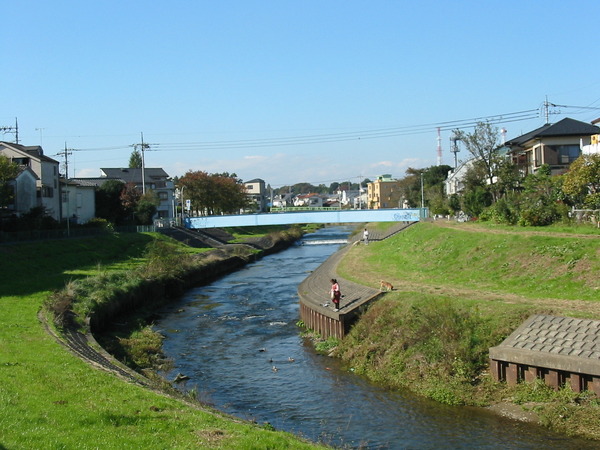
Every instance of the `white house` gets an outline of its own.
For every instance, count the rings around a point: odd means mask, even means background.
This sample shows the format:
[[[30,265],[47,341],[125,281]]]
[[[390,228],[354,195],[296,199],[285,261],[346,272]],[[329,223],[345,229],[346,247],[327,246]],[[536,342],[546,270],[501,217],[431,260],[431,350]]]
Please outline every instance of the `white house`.
[[[82,224],[86,223],[91,219],[95,217],[95,193],[96,187],[94,184],[75,180],[67,180],[61,179],[61,208],[64,220],[65,218],[76,224]]]
[[[323,207],[323,198],[315,193],[310,193],[308,194],[300,194],[295,197],[293,202],[294,206],[299,207]]]
[[[275,195],[272,202],[272,206],[278,208],[282,208],[290,206],[293,204],[293,200],[292,200],[294,195],[291,193],[287,193],[285,194]]]
[[[471,159],[464,162],[462,162],[455,168],[449,171],[447,177],[445,181],[445,191],[447,196],[461,193],[464,188],[464,180],[467,173],[472,167],[476,159]]]

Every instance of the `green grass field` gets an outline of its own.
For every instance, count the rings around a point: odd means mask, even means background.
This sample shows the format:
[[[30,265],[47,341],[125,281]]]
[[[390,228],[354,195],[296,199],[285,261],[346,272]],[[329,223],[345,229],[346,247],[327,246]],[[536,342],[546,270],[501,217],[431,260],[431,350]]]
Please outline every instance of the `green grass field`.
[[[159,236],[148,234],[120,234],[86,239],[62,240],[0,246],[0,448],[104,449],[171,448],[316,448],[290,434],[273,431],[268,427],[240,421],[203,407],[195,405],[125,382],[111,374],[91,367],[73,355],[46,332],[38,317],[41,306],[51,292],[62,288],[67,281],[92,274],[100,270],[125,270],[141,263],[147,244]]]

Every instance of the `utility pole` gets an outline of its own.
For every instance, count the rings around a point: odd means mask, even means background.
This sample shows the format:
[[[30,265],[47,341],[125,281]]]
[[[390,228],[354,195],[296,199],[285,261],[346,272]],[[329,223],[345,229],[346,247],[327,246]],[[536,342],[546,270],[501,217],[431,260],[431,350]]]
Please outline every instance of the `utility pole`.
[[[422,170],[420,175],[421,183],[421,209],[424,210],[424,187],[423,178],[423,174]],[[421,215],[423,215],[423,211],[421,211]]]
[[[442,146],[441,131],[440,127],[437,127],[437,164],[438,166],[442,165]]]
[[[457,153],[460,151],[456,142],[460,140],[456,135],[452,135],[450,139],[451,143],[451,147],[450,151],[455,154],[454,155],[454,167],[456,170],[457,166]]]
[[[550,124],[549,120],[549,116],[551,113],[549,109],[551,107],[555,108],[559,107],[557,105],[550,102],[548,102],[547,95],[544,104],[545,125],[549,125]],[[556,114],[561,112],[559,110],[557,111],[553,111],[552,114]]]
[[[67,236],[70,237],[70,217],[71,219],[69,204],[70,206],[70,194],[68,180],[69,180],[68,169],[68,155],[72,155],[72,149],[68,149],[65,141],[65,146],[63,151],[57,154],[61,156],[64,156],[65,160],[65,178],[66,200],[66,214],[67,232]]]
[[[141,174],[142,180],[142,194],[146,194],[145,181],[145,158],[144,154],[145,150],[150,148],[150,144],[144,142],[143,133],[142,131],[141,134],[141,143],[139,144],[135,144],[133,145],[134,149],[140,148],[142,160]]]
[[[67,181],[69,177],[68,172],[68,155],[72,154],[73,149],[69,149],[68,150],[67,145],[65,141],[65,146],[63,151],[56,154],[59,156],[64,156],[65,160],[65,178]]]
[[[0,132],[7,133],[14,133],[15,135],[15,143],[19,145],[18,126],[18,122],[16,117],[15,120],[15,126],[1,126],[0,128]]]

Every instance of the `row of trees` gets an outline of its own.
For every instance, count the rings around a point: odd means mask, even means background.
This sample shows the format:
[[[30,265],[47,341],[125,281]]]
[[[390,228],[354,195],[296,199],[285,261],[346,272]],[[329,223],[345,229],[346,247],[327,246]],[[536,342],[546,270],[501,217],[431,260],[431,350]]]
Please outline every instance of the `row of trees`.
[[[460,131],[455,132],[466,148],[474,161],[464,180],[464,189],[460,195],[444,196],[443,184],[450,166],[436,166],[421,170],[409,169],[403,182],[405,195],[412,205],[420,204],[416,194],[420,188],[420,175],[423,174],[426,204],[430,209],[432,214],[454,214],[461,211],[472,217],[499,223],[541,226],[568,219],[569,211],[573,208],[600,210],[600,155],[583,155],[573,162],[565,175],[552,176],[548,165],[541,166],[536,173],[523,176],[519,170],[501,150],[498,140],[499,131],[488,123],[479,123],[471,134]]]
[[[188,171],[184,176],[176,180],[176,184],[183,194],[183,198],[191,200],[191,210],[202,215],[212,215],[238,213],[240,211],[251,207],[251,201],[246,193],[245,187],[242,181],[236,174],[222,173],[209,174],[203,171]]]
[[[297,183],[293,185],[288,185],[273,189],[274,195],[281,195],[289,193],[293,193],[295,195],[312,193],[325,194],[332,194],[340,190],[345,191],[351,190],[358,191],[361,186],[366,187],[366,184],[372,181],[366,177],[360,184],[349,181],[339,182],[334,182],[327,186],[324,184],[314,185],[310,183]]]

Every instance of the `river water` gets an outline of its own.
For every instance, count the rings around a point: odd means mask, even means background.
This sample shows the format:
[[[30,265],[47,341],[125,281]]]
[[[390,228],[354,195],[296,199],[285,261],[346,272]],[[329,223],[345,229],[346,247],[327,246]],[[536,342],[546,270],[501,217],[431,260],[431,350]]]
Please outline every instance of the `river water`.
[[[288,431],[312,440],[338,447],[383,449],[484,448],[595,448],[590,442],[567,438],[549,433],[543,428],[506,419],[478,408],[449,407],[403,392],[389,392],[353,374],[351,368],[345,368],[335,359],[316,354],[311,345],[300,336],[302,330],[295,325],[299,318],[297,288],[301,281],[338,249],[351,230],[344,227],[329,227],[304,237],[300,244],[282,252],[264,258],[209,285],[191,290],[179,301],[164,309],[156,328],[165,335],[164,352],[175,361],[175,367],[167,376],[172,379],[178,372],[190,376],[189,380],[179,385],[181,389],[196,391],[200,399],[227,413],[260,423],[269,423],[278,429]]]

